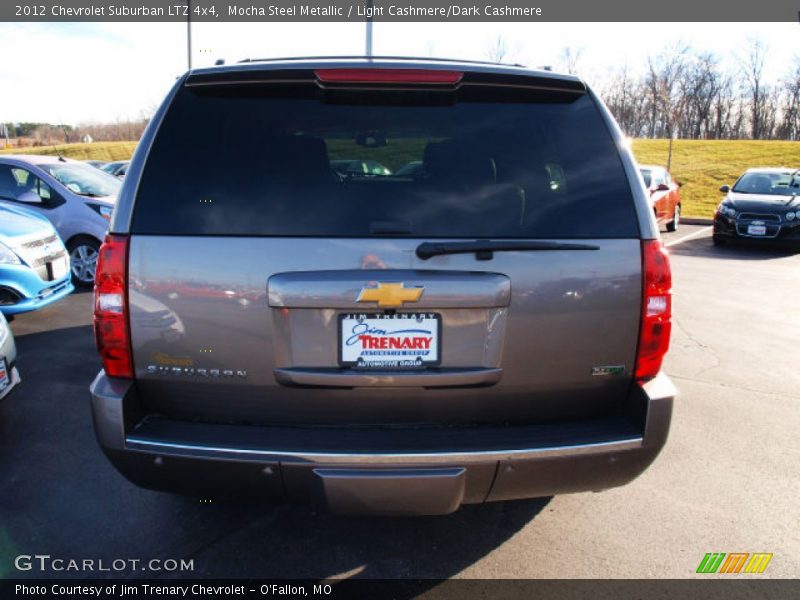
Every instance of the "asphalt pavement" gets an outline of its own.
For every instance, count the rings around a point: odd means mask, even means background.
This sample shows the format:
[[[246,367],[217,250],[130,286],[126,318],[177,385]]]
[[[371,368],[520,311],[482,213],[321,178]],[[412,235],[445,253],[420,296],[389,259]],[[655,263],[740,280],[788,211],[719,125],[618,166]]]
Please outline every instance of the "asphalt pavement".
[[[800,442],[800,370],[796,359],[800,342],[800,255],[768,249],[713,247],[708,227],[684,225],[678,233],[664,235],[673,257],[675,315],[672,346],[665,368],[680,389],[668,445],[650,469],[628,486],[596,494],[586,493],[537,500],[464,507],[452,516],[422,518],[338,517],[296,506],[251,503],[211,503],[139,489],[116,474],[95,443],[89,408],[88,385],[99,369],[91,332],[91,293],[79,293],[38,312],[18,316],[11,324],[17,340],[22,386],[0,404],[0,576],[143,576],[142,572],[18,572],[13,557],[24,554],[80,559],[193,559],[192,577],[261,577],[486,578],[691,577],[706,552],[773,552],[766,576],[800,578]],[[150,572],[143,575],[171,577],[177,574]]]

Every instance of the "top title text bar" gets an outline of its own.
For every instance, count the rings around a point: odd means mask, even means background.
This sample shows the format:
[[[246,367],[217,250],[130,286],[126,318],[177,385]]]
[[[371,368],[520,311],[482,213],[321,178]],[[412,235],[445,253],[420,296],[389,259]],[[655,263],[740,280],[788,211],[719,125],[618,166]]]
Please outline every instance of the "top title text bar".
[[[357,22],[371,18],[377,22],[691,22],[798,22],[800,27],[800,0],[763,0],[759,2],[732,0],[723,3],[692,0],[559,0],[487,0],[456,2],[434,2],[430,0],[376,0],[372,2],[353,0],[300,1],[284,0],[129,0],[40,0],[32,2],[5,0],[0,4],[0,22],[179,22],[188,20],[202,22]]]

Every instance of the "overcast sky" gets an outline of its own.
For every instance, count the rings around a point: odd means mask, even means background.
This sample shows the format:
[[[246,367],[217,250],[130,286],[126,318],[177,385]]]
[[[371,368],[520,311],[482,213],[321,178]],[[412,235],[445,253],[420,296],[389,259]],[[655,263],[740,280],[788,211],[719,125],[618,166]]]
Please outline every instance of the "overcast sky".
[[[2,23],[0,33],[0,122],[22,121],[78,123],[139,117],[159,103],[176,77],[186,69],[186,25],[173,23],[127,23],[16,24]],[[429,56],[485,60],[488,50],[501,34],[510,50],[506,60],[532,66],[558,64],[562,47],[582,48],[579,71],[590,83],[600,84],[611,66],[627,64],[634,70],[643,70],[648,56],[679,40],[718,54],[732,70],[736,68],[735,55],[750,37],[766,43],[768,77],[776,82],[800,53],[800,25],[796,23],[735,24],[679,23],[541,23],[507,24],[465,23],[377,23],[374,27],[374,54],[379,55]],[[206,66],[223,57],[230,63],[246,57],[259,57],[364,54],[364,24],[254,23],[196,23],[192,25],[194,66]]]

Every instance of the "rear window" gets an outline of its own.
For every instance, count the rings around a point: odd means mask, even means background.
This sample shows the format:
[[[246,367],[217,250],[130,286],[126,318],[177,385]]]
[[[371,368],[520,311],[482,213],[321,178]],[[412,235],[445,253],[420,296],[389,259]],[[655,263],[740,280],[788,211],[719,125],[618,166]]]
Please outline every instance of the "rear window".
[[[533,101],[491,102],[492,93],[432,100],[422,91],[393,99],[385,93],[365,92],[340,98],[307,88],[296,93],[273,86],[210,86],[180,89],[157,133],[142,175],[132,219],[132,233],[161,234],[356,237],[396,235],[431,238],[603,238],[638,237],[638,228],[630,189],[616,147],[594,101],[588,95],[550,96],[542,91]]]

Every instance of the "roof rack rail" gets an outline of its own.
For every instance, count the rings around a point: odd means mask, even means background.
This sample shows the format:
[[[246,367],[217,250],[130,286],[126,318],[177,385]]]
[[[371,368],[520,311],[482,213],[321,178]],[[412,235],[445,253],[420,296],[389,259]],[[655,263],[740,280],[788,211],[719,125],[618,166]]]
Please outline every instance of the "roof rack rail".
[[[395,56],[389,55],[377,56],[355,55],[344,55],[340,56],[310,56],[288,57],[256,58],[246,58],[238,61],[238,63],[271,62],[319,60],[351,60],[355,59],[374,60],[409,60],[427,62],[452,62],[470,64],[501,66],[508,66],[525,68],[525,65],[517,63],[501,63],[497,62],[450,58],[417,57],[413,56]]]

